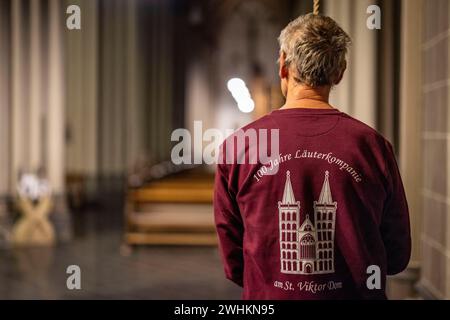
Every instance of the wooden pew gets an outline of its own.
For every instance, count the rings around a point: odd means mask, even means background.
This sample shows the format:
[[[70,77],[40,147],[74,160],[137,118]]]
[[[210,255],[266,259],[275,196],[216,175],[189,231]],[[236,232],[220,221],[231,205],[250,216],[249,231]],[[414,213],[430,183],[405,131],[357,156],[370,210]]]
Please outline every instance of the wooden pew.
[[[191,170],[151,182],[139,188],[129,190],[126,201],[126,232],[125,239],[127,244],[134,245],[146,244],[163,245],[216,245],[217,241],[214,224],[212,203],[213,195],[213,185],[214,179],[212,174]]]

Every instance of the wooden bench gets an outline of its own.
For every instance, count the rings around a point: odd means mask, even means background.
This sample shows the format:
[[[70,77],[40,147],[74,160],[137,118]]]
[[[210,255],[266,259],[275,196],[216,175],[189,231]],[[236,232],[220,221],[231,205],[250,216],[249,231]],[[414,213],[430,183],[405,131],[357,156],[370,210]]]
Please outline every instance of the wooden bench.
[[[126,202],[126,231],[125,240],[127,244],[134,245],[146,244],[163,245],[216,245],[217,241],[214,224],[212,203],[214,178],[212,174],[199,173],[195,172],[184,172],[149,183],[140,188],[128,190]]]

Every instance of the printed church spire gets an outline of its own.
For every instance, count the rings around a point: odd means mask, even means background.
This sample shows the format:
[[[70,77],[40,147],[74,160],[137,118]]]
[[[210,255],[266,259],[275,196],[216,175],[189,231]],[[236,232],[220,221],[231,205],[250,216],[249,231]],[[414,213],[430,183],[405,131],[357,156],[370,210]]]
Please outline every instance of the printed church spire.
[[[325,173],[325,178],[320,195],[318,202],[318,203],[323,204],[328,204],[332,205],[333,203],[329,182],[329,173],[327,170]]]
[[[284,204],[296,204],[291,182],[290,177],[290,171],[287,171],[286,174],[286,180],[285,185],[282,202]]]

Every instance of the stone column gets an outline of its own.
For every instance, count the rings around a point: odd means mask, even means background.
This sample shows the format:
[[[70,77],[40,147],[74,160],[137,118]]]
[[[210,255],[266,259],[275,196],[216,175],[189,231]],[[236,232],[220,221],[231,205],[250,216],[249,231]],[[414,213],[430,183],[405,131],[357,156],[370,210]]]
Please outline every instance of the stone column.
[[[9,50],[0,50],[0,138],[0,248],[4,246],[8,238],[9,220],[7,202],[10,190],[10,119],[11,115],[10,110],[10,72],[10,58]],[[0,48],[10,48],[10,2],[1,1],[0,4]]]
[[[342,111],[346,112],[367,124],[373,127],[375,126],[376,84],[376,31],[369,30],[366,25],[366,20],[368,16],[366,12],[367,7],[373,3],[369,0],[354,1],[348,0],[334,0],[324,2],[324,14],[328,15],[337,21],[353,40],[349,53],[347,70],[342,82],[336,88],[332,93],[330,102]]]
[[[400,112],[400,143],[399,164],[405,189],[407,196],[410,213],[412,231],[413,251],[410,265],[416,267],[420,265],[420,234],[422,221],[421,218],[422,204],[421,193],[422,176],[417,173],[422,171],[422,114],[421,91],[421,64],[422,58],[421,47],[422,9],[421,11],[422,0],[403,0],[402,5],[403,10],[402,17],[401,64]]]
[[[42,73],[43,58],[41,45],[43,40],[41,26],[40,0],[32,0],[30,4],[31,5],[30,12],[30,22],[29,26],[30,34],[30,70],[29,74],[30,76],[29,105],[30,111],[27,116],[29,120],[29,149],[29,171],[36,172],[42,165],[41,149],[42,135],[41,127],[42,121],[42,89],[44,83]]]
[[[128,65],[126,77],[127,79],[127,87],[126,89],[128,93],[127,102],[127,122],[126,126],[127,130],[126,137],[127,137],[126,148],[128,156],[127,159],[127,168],[128,170],[134,166],[142,153],[144,146],[143,141],[142,110],[142,100],[139,95],[141,91],[138,76],[139,76],[138,67],[139,63],[138,59],[140,58],[137,52],[137,7],[136,0],[129,0],[127,8],[127,18],[126,37],[127,39],[126,58]]]
[[[66,57],[65,64],[66,76],[66,119],[70,137],[66,146],[66,173],[74,175],[79,175],[83,177],[85,197],[94,197],[97,190],[98,154],[98,79],[99,49],[98,42],[99,4],[97,0],[72,0],[70,4],[80,5],[82,30],[65,30]]]
[[[17,185],[18,178],[20,172],[28,170],[28,161],[29,142],[27,138],[29,129],[27,113],[28,91],[28,77],[26,76],[27,58],[27,50],[25,40],[26,39],[24,27],[25,23],[23,9],[21,0],[13,0],[11,6],[11,60],[11,140],[11,175],[10,173],[11,192],[14,192]]]
[[[63,32],[62,28],[64,27],[62,15],[65,11],[59,0],[49,0],[49,49],[48,53],[50,62],[48,66],[48,87],[47,116],[47,130],[46,134],[47,144],[47,154],[46,163],[47,173],[54,195],[55,206],[53,216],[52,216],[58,238],[63,241],[69,239],[71,235],[70,228],[70,219],[67,207],[65,195],[65,108],[64,62],[63,55]]]

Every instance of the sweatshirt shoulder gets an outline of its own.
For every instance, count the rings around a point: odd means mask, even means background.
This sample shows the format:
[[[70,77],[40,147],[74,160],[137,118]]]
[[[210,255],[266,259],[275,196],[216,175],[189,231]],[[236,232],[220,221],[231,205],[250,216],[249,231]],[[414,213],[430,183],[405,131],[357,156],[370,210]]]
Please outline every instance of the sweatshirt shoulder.
[[[267,114],[258,119],[253,121],[248,124],[244,126],[239,128],[236,130],[226,138],[224,142],[227,142],[233,139],[238,136],[249,135],[251,135],[253,130],[254,131],[256,135],[260,129],[273,129],[275,128],[275,124],[270,118]]]
[[[354,118],[346,113],[342,113],[342,126],[346,129],[348,133],[356,138],[362,139],[368,142],[379,144],[380,146],[387,147],[391,146],[390,142],[380,133],[375,129],[371,127],[363,122]]]
[[[268,129],[275,128],[276,124],[271,120],[270,115],[271,114],[268,114],[261,117],[242,127],[239,129],[245,131],[249,129]]]
[[[237,157],[243,154],[248,151],[251,146],[254,147],[258,142],[258,140],[263,131],[259,130],[267,130],[262,134],[267,134],[272,129],[276,129],[275,124],[268,115],[266,115],[244,126],[237,129],[232,133],[225,138],[219,147],[219,164],[225,166],[226,166],[226,162],[224,157],[228,157],[231,155],[233,159],[237,159]]]

